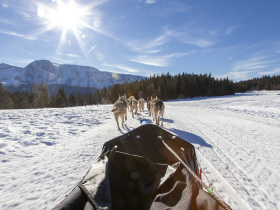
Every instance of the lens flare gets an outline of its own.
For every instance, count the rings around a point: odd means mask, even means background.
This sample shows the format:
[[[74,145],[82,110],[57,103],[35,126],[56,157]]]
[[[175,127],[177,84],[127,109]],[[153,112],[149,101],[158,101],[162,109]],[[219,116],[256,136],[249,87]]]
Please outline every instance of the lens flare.
[[[6,8],[9,7],[9,0],[2,0],[2,6]]]
[[[94,27],[95,27],[99,28],[101,24],[102,23],[98,20],[95,20],[93,23]]]
[[[46,14],[44,5],[39,5],[37,9],[37,12],[38,16],[42,18],[45,17]]]
[[[14,88],[15,87],[19,87],[20,83],[19,81],[15,80],[13,83]]]
[[[118,74],[117,73],[113,73],[112,76],[114,79],[117,78]]]
[[[119,80],[119,77],[117,73],[112,73],[112,77],[117,80]]]
[[[97,59],[100,61],[102,61],[104,59],[104,55],[102,53],[98,53],[97,55]]]
[[[53,73],[49,73],[49,80],[51,81],[55,79],[55,74]]]

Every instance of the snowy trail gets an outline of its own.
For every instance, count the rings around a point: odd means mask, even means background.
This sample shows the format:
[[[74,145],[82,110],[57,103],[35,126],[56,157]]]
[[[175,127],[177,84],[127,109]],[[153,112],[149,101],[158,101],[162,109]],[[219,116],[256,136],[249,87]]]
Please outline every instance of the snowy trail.
[[[234,143],[236,140],[236,133],[242,136],[242,129],[225,135],[220,133],[222,131],[228,128],[227,121],[232,127],[243,126],[244,129],[244,122],[240,122],[240,125],[236,125],[224,116],[220,116],[221,120],[216,115],[212,117],[205,113],[198,115],[197,111],[201,113],[204,110],[196,110],[193,108],[189,108],[190,114],[185,115],[181,114],[178,118],[182,120],[180,123],[176,123],[176,131],[172,131],[183,138],[186,136],[186,140],[187,140],[195,145],[198,152],[206,159],[213,164],[217,171],[225,177],[233,188],[237,190],[239,195],[231,195],[226,202],[233,206],[242,198],[239,196],[253,197],[255,198],[247,201],[253,209],[275,209],[275,202],[271,205],[273,199],[269,197],[269,193],[265,190],[265,185],[270,181],[270,177],[264,177],[257,183],[254,178],[261,176],[260,171],[266,171],[266,167],[265,164],[255,163],[255,154],[251,159],[249,154],[247,154],[245,149],[243,148],[244,144],[239,146]],[[180,131],[180,127],[186,131],[189,130],[206,141],[205,146],[198,141],[197,143],[195,139],[187,136],[188,135],[183,136]],[[257,174],[254,172],[250,173],[246,173],[246,165],[243,169],[243,162],[245,159],[252,168],[260,167],[260,170],[256,170]],[[215,185],[222,197],[229,197],[223,192],[228,191],[223,186]],[[181,119],[185,117],[192,123],[189,125]],[[267,205],[261,205],[260,199],[268,201]],[[255,147],[255,142],[251,141],[249,145]],[[211,180],[215,183],[217,177],[213,176]],[[205,170],[211,172],[213,171],[206,169],[212,167],[207,165]],[[176,106],[176,113],[181,109]],[[196,143],[201,144],[198,147]],[[172,116],[176,116],[175,112]],[[202,118],[197,117],[202,115]],[[204,161],[201,161],[203,166]],[[247,135],[244,132],[243,135]],[[228,141],[230,137],[231,141]]]
[[[207,97],[165,102],[164,128],[195,145],[200,164],[215,188],[226,202],[234,209],[280,209],[280,197],[278,192],[280,176],[280,114],[280,91],[264,92],[241,93],[233,96],[207,98]],[[152,118],[149,118],[145,103],[145,112],[139,112],[139,117],[132,118],[131,112],[128,112],[128,120],[119,132],[112,112],[112,105],[107,105],[53,109],[17,110],[0,110],[0,209],[50,209],[60,202],[65,195],[69,193],[87,171],[92,163],[100,154],[103,143],[113,138],[123,134],[139,126],[141,117],[147,119],[148,123],[153,123]]]

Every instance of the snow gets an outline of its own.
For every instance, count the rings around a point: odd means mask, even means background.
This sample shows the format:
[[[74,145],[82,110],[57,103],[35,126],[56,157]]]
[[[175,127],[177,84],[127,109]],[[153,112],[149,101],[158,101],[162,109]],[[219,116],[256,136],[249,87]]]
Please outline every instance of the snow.
[[[164,129],[169,131],[190,142],[195,146],[198,159],[208,178],[223,199],[234,209],[280,209],[280,197],[278,192],[280,176],[280,91],[260,91],[221,97],[199,97],[191,99],[169,101],[165,102]],[[60,202],[75,186],[86,173],[92,163],[100,154],[103,143],[140,126],[139,118],[132,118],[130,112],[125,127],[119,132],[112,112],[112,105],[94,106],[65,108],[56,109],[0,110],[0,209],[50,209]],[[145,106],[145,111],[139,114],[148,120],[148,123],[152,123]],[[208,183],[204,176],[202,180]]]

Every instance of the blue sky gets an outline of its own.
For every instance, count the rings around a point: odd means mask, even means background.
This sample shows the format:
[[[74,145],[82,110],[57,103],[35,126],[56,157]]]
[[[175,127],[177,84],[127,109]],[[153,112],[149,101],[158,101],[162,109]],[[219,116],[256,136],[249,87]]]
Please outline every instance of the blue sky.
[[[280,75],[280,1],[261,1],[257,0],[239,1],[187,1],[165,0],[71,0],[67,1],[55,0],[0,0],[0,63],[7,63],[23,67],[35,60],[43,59],[62,64],[74,64],[92,66],[100,70],[146,76],[170,72],[171,76],[182,72],[198,74],[210,73],[215,77],[228,77],[235,81],[244,80],[265,75]]]

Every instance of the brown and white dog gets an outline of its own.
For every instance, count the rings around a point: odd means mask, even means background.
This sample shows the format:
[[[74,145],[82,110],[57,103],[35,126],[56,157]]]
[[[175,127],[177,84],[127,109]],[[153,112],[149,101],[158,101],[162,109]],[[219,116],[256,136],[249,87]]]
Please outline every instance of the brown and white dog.
[[[138,100],[139,106],[139,111],[144,111],[144,107],[145,101],[143,98],[141,98]]]
[[[138,113],[138,106],[137,101],[134,97],[132,100],[131,110],[133,119],[134,117],[133,111],[135,110],[135,115],[139,116]]]
[[[117,122],[118,130],[120,130],[119,124],[118,122],[118,118],[120,117],[122,121],[122,127],[124,127],[124,125],[123,125],[125,120],[127,120],[127,101],[125,93],[124,96],[119,96],[118,101],[115,102],[113,106],[113,109],[110,111],[114,113],[116,122]]]
[[[149,117],[151,117],[152,111],[151,107],[152,97],[148,97],[147,100],[147,108],[149,115]]]
[[[125,120],[127,120],[127,110],[128,104],[127,103],[126,94],[123,95],[125,96],[121,96],[119,95],[118,101],[122,101],[124,103],[125,111]]]
[[[165,107],[163,103],[160,99],[156,97],[156,98],[151,100],[151,108],[153,117],[153,121],[157,120],[156,121],[156,125],[159,125],[160,117],[161,119],[161,126],[163,126],[163,117],[165,109]]]
[[[134,98],[134,96],[130,96],[127,100],[127,105],[129,109],[130,112],[132,109],[132,101]]]
[[[119,124],[118,122],[118,118],[120,117],[122,121],[122,127],[124,127],[125,115],[126,107],[125,109],[124,104],[122,101],[118,101],[114,103],[113,107],[114,108],[110,111],[114,113],[116,122],[117,122],[118,130],[120,130]]]

